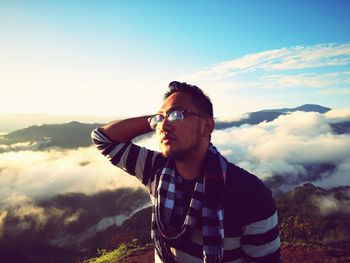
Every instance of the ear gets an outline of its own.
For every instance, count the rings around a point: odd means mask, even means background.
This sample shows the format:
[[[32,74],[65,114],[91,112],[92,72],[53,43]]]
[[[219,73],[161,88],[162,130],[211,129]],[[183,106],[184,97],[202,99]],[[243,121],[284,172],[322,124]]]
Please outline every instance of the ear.
[[[205,119],[204,118],[203,134],[203,136],[210,136],[214,129],[215,125],[214,118],[212,117],[210,117]]]

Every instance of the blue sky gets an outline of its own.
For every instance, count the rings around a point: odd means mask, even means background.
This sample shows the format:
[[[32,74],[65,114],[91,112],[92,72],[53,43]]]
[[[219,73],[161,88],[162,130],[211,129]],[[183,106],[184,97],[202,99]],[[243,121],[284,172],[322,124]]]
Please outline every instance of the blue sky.
[[[167,85],[172,80],[186,81],[202,88],[213,98],[216,117],[228,118],[244,112],[277,107],[294,107],[306,103],[315,103],[334,108],[350,108],[350,1],[144,1],[0,1],[0,82],[1,96],[0,113],[46,113],[72,115],[83,114],[110,115],[135,115],[152,113],[158,108]]]

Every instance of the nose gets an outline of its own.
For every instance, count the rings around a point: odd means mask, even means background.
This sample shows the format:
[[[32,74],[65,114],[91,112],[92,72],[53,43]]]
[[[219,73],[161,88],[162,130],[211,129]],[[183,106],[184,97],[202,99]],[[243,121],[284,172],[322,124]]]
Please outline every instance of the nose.
[[[160,132],[168,132],[173,130],[174,128],[171,124],[169,120],[167,118],[163,118],[165,119],[159,124],[159,128]]]

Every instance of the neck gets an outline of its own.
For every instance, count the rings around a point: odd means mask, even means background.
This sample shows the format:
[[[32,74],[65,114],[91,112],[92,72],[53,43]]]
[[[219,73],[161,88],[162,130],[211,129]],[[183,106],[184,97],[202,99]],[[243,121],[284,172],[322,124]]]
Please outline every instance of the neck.
[[[199,147],[198,151],[196,152],[191,153],[190,157],[188,158],[184,158],[181,160],[175,160],[175,164],[178,172],[184,179],[189,180],[197,178],[200,174],[201,172],[204,159],[209,145],[209,143],[206,144],[202,146],[204,147]]]

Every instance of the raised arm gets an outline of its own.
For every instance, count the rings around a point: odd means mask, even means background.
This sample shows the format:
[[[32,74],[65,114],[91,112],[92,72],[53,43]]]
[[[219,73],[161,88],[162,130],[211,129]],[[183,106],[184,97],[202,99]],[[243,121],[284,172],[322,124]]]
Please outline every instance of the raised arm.
[[[127,142],[133,139],[138,136],[152,131],[147,120],[151,116],[142,116],[140,117],[136,117],[120,120],[114,121],[108,124],[101,127],[101,130],[111,139],[118,142]]]
[[[138,136],[146,133],[152,131],[147,120],[147,116],[132,118],[112,122],[99,128],[94,129],[91,134],[92,142],[101,153],[109,159],[112,164],[122,169],[128,173],[137,177],[143,184],[148,185],[153,181],[152,176],[156,170],[164,164],[165,160],[160,153],[148,149],[134,144],[131,140]]]

